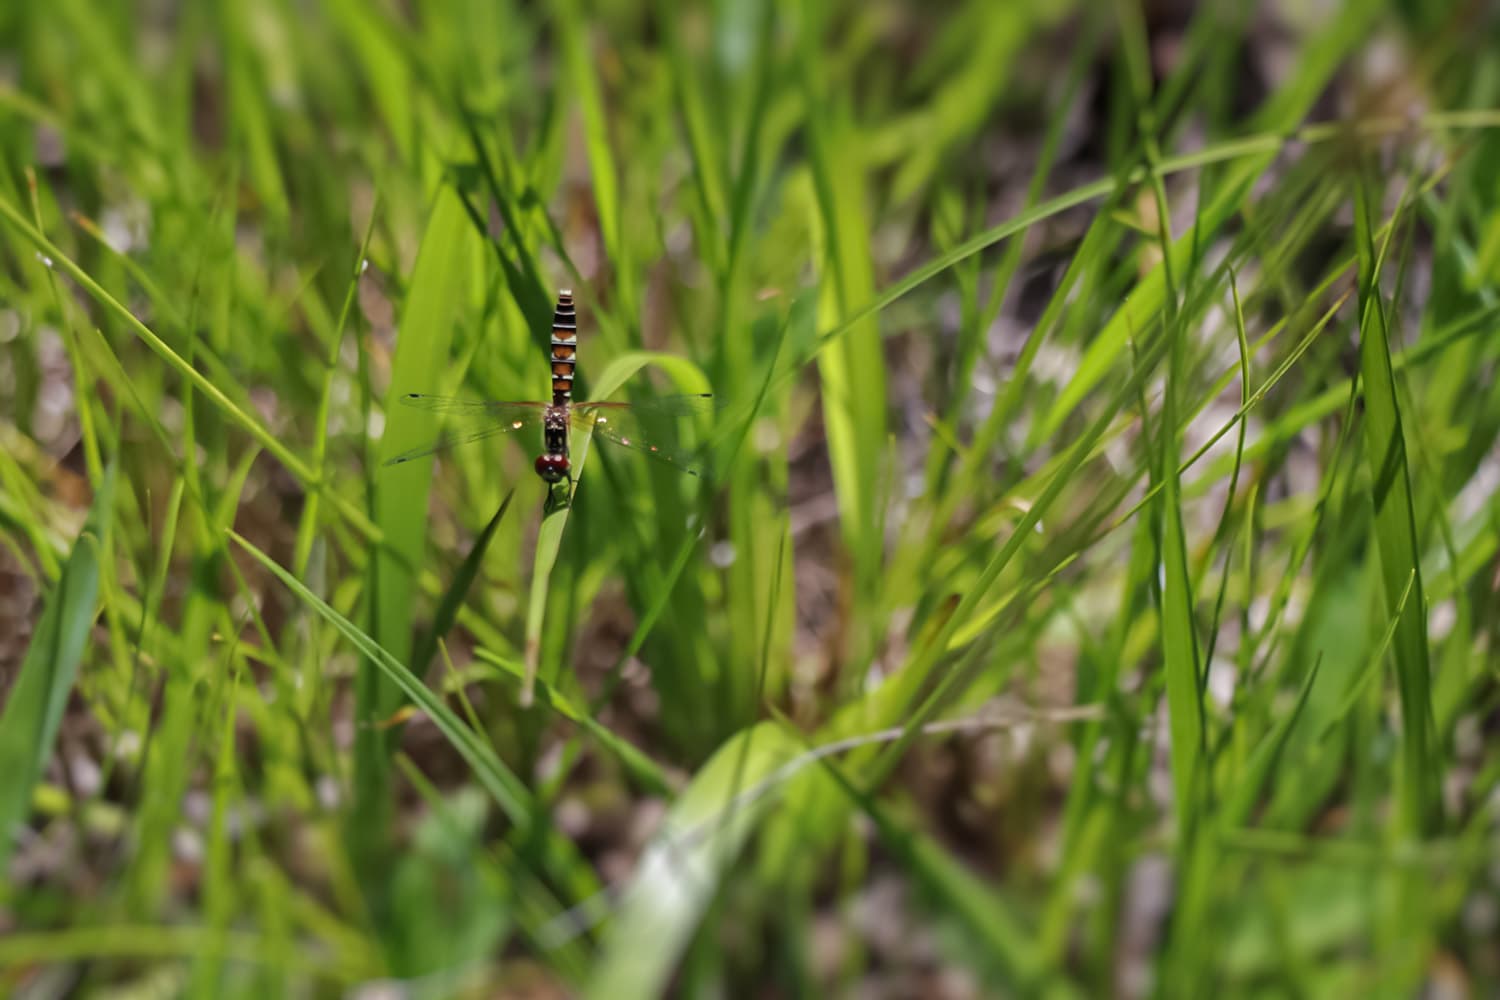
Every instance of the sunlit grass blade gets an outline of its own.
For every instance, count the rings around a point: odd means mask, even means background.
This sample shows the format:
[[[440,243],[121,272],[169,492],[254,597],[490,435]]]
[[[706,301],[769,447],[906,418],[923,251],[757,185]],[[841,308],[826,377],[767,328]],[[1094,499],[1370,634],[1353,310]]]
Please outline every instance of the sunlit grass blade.
[[[6,867],[19,827],[29,816],[33,789],[52,751],[66,705],[96,617],[100,580],[99,557],[112,509],[115,473],[113,464],[107,468],[85,525],[78,537],[43,610],[0,717],[0,772],[7,776],[0,784],[0,871]]]
[[[796,754],[797,747],[775,723],[764,723],[731,737],[699,771],[670,810],[626,888],[601,942],[601,952],[583,996],[625,1000],[660,996],[711,898],[719,891],[719,878],[731,871],[744,842],[774,801],[774,788],[767,795],[754,793]]]

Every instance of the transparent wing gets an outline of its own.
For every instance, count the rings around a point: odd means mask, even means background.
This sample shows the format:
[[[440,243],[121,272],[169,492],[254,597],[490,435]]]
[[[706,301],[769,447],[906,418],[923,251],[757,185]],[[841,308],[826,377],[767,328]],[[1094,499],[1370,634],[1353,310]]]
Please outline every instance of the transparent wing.
[[[571,417],[575,427],[589,429],[595,436],[664,462],[681,471],[694,476],[699,475],[696,449],[682,442],[678,433],[678,421],[674,418],[712,412],[716,408],[711,394],[693,394],[650,398],[639,403],[587,402],[573,405]]]
[[[420,409],[451,415],[448,427],[431,442],[403,452],[386,461],[384,465],[396,465],[499,434],[531,430],[540,431],[545,403],[526,401],[509,402],[472,400],[419,394],[408,394],[400,398],[402,403]]]
[[[685,416],[707,415],[717,411],[718,405],[714,396],[708,393],[698,394],[664,395],[646,398],[638,402],[612,401],[586,401],[573,404],[574,411],[595,411],[606,414],[611,412],[628,410],[642,415]]]

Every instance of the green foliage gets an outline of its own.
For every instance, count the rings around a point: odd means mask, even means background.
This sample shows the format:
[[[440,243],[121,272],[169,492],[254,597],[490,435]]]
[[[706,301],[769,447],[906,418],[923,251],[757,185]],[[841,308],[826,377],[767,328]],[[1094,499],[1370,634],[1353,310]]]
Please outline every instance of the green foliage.
[[[1179,24],[1147,4],[807,3],[249,3],[104,6],[64,0],[0,10],[0,770],[0,994],[333,995],[388,978],[412,996],[923,993],[935,968],[986,995],[1354,995],[1500,989],[1496,834],[1500,515],[1500,337],[1500,44],[1469,10],[1348,0],[1316,16],[1206,2]],[[695,475],[578,433],[571,486],[549,491],[530,471],[538,442],[500,434],[416,462],[383,463],[433,438],[437,416],[397,402],[408,391],[526,400],[548,395],[547,318],[558,287],[574,289],[580,318],[578,397],[640,402],[664,393],[713,393],[712,417],[667,416],[653,429],[692,455]]]

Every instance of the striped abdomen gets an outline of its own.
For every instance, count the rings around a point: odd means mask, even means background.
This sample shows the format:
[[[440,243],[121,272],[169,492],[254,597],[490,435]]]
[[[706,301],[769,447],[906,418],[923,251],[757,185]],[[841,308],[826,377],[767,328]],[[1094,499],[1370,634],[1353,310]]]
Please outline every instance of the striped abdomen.
[[[562,405],[570,402],[576,359],[576,344],[577,330],[576,317],[571,290],[560,290],[552,324],[551,343],[551,357],[553,400],[554,405]]]

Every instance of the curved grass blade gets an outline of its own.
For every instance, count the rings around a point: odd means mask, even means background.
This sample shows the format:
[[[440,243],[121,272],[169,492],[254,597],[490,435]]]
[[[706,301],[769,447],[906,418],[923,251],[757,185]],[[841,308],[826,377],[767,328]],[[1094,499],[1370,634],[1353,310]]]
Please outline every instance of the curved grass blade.
[[[637,402],[615,401],[585,401],[573,404],[574,413],[588,414],[601,412],[607,414],[616,411],[628,409],[632,411],[667,416],[691,416],[710,413],[716,409],[715,397],[711,392],[676,394],[652,397]]]
[[[95,618],[100,575],[99,552],[112,507],[115,467],[109,465],[89,515],[45,607],[0,718],[0,788],[0,872],[4,872],[16,829],[28,815],[33,788],[51,751]]]
[[[545,615],[547,593],[571,507],[572,494],[577,485],[577,476],[581,474],[587,450],[587,432],[582,437],[583,448],[578,448],[579,438],[574,438],[574,478],[566,484],[559,484],[550,490],[543,519],[538,533],[527,612],[524,656],[526,670],[518,703],[524,708],[533,705],[535,684],[540,666],[542,631]]]

